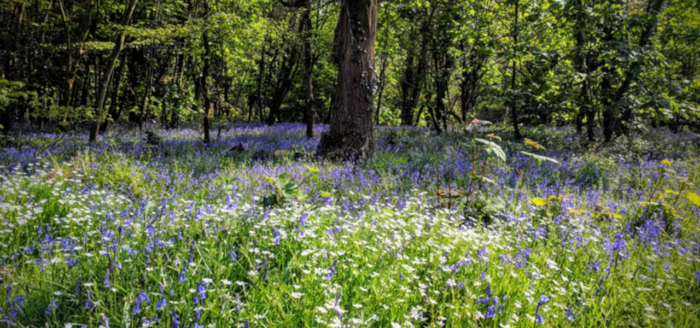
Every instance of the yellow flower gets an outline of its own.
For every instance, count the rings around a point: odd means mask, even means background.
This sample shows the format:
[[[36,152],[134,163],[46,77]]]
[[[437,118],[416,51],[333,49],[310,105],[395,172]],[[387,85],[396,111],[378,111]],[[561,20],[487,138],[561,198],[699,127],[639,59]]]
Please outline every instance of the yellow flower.
[[[531,199],[530,199],[529,203],[531,203],[537,206],[545,206],[546,204],[546,200],[542,198],[536,197]]]
[[[700,206],[700,196],[694,193],[687,193],[687,197],[691,202],[697,206]]]

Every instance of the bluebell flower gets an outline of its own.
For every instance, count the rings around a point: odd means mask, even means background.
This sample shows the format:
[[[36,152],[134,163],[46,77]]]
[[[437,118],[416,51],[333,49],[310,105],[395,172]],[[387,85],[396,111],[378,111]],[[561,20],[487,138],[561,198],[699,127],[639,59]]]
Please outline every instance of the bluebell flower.
[[[66,257],[66,261],[67,261],[68,268],[71,268],[79,263],[75,260],[69,257]]]
[[[236,261],[237,257],[237,253],[235,251],[231,250],[229,254],[229,256],[232,262]]]
[[[180,271],[178,279],[179,282],[185,282],[187,279],[185,273],[188,271],[186,267],[183,266]]]
[[[486,318],[493,318],[495,315],[495,308],[493,307],[489,307],[486,312],[485,317]]]
[[[540,313],[536,313],[536,322],[541,325],[543,325],[545,323],[544,319]]]
[[[110,279],[110,271],[111,270],[107,269],[105,278],[103,283],[105,288],[109,288],[110,286],[109,277]]]
[[[302,226],[305,227],[306,227],[306,223],[308,216],[308,214],[307,213],[303,213],[299,221]]]
[[[164,296],[165,295],[161,295],[161,299],[160,300],[156,305],[156,309],[158,310],[162,310],[166,308],[167,304],[166,300]]]
[[[201,300],[207,299],[206,298],[206,294],[205,283],[201,282],[203,283],[198,283],[197,289],[197,293],[198,293]]]
[[[171,319],[172,317],[171,323],[171,327],[174,328],[179,328],[180,324],[181,324],[179,320],[179,315],[172,311],[170,311]]]
[[[52,298],[51,302],[48,306],[47,311],[46,309],[46,314],[49,315],[58,308],[58,304],[57,306],[58,301],[56,298]]]
[[[89,289],[87,292],[87,299],[84,304],[84,309],[92,309],[96,307],[96,306],[91,300],[91,292]]]
[[[148,303],[150,302],[150,298],[149,298],[148,294],[143,291],[140,291],[137,295],[138,298],[140,302],[144,302]]]
[[[102,314],[100,319],[101,319],[102,324],[105,328],[109,328],[109,321],[108,317],[107,317],[103,314]]]
[[[596,259],[593,263],[589,264],[588,268],[590,269],[586,270],[586,273],[590,272],[591,269],[595,272],[597,273],[598,272],[600,267],[600,263],[598,259]]]
[[[568,307],[567,312],[567,320],[569,321],[573,321],[574,319],[573,312],[570,307],[569,309]]]

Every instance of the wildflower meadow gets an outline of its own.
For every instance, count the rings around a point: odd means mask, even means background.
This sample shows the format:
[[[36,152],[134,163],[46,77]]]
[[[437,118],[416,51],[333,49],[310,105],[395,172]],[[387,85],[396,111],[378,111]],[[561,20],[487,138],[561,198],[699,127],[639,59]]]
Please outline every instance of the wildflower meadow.
[[[530,128],[524,143],[491,128],[449,131],[438,136],[424,128],[377,127],[374,156],[355,162],[330,161],[313,156],[320,138],[306,139],[303,124],[263,124],[231,124],[212,133],[212,142],[204,145],[196,129],[149,130],[149,135],[115,127],[96,144],[86,144],[84,134],[22,134],[23,145],[0,151],[0,326],[19,327],[600,327],[700,327],[700,137],[695,134],[650,130],[595,147],[584,143],[571,128]]]

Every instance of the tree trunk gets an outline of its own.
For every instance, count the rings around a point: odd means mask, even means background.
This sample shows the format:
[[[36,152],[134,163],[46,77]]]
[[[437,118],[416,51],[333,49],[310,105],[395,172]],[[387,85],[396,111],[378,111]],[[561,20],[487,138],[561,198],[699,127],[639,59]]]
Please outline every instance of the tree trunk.
[[[281,107],[288,92],[292,85],[292,82],[298,69],[296,69],[299,55],[299,48],[295,43],[284,49],[285,54],[283,61],[282,67],[280,70],[270,106],[270,110],[266,122],[269,125],[273,125],[278,118]],[[303,20],[298,29],[299,33],[303,34],[305,29]],[[295,23],[292,19],[290,24],[293,29]]]
[[[176,81],[175,81],[177,89],[177,95],[174,100],[173,107],[171,110],[171,116],[169,124],[170,127],[173,128],[177,127],[178,121],[178,112],[180,105],[181,98],[183,95],[183,84],[185,64],[186,58],[184,53],[185,49],[182,49],[182,53],[178,57],[177,62],[178,60],[176,71],[177,69]]]
[[[520,132],[518,123],[517,102],[517,97],[515,96],[516,84],[516,51],[514,50],[514,57],[512,61],[511,91],[511,118],[514,129],[514,137],[517,139],[521,139],[522,137]],[[513,37],[514,49],[518,49],[517,48],[518,38],[518,22],[519,0],[515,0],[515,15],[513,33]]]
[[[204,139],[204,143],[208,144],[211,140],[210,133],[210,125],[211,127],[210,117],[211,109],[207,83],[207,78],[209,74],[210,56],[210,52],[211,52],[209,43],[208,32],[205,30],[203,33],[202,41],[204,45],[205,51],[203,55],[203,68],[201,80],[202,89],[202,93],[204,101],[204,112],[203,119]],[[208,1],[204,0],[204,5],[205,15],[209,13]]]
[[[410,47],[408,56],[406,60],[406,70],[401,81],[402,97],[402,106],[401,110],[402,118],[402,125],[409,126],[414,124],[414,111],[418,103],[419,98],[425,78],[427,65],[428,38],[429,24],[431,22],[432,14],[431,17],[425,20],[421,29],[421,42],[420,51],[417,64],[415,60],[415,55],[413,51],[414,47]],[[420,114],[415,118],[420,121]]]
[[[331,109],[330,130],[323,134],[318,150],[320,154],[328,157],[349,159],[362,157],[371,153],[374,148],[372,116],[374,74],[375,41],[377,26],[377,10],[378,0],[343,0],[334,39],[333,59],[338,67],[338,79]]]
[[[265,68],[266,47],[267,41],[267,35],[265,35],[262,48],[261,54],[261,58],[259,64],[258,74],[257,89],[254,99],[250,101],[250,104],[248,122],[251,122],[252,118],[254,115],[254,106],[252,105],[257,105],[258,111],[260,114],[260,120],[262,121],[263,117],[262,116],[264,103],[262,87],[264,78]]]
[[[400,83],[402,95],[401,110],[401,125],[408,126],[413,125],[413,110],[417,100],[412,98],[412,89],[418,86],[414,86],[414,58],[412,52],[409,52],[408,56],[405,62],[406,68],[401,83]]]
[[[641,64],[641,60],[635,60],[625,72],[623,81],[617,89],[613,90],[614,80],[620,76],[615,69],[606,67],[601,85],[603,92],[603,130],[606,141],[611,141],[613,136],[618,119],[617,117],[621,101],[631,87],[631,83],[635,80],[639,73]],[[645,48],[649,46],[651,37],[655,32],[659,17],[664,6],[666,0],[648,0],[646,11],[646,15],[641,33],[637,43],[640,48]],[[604,42],[612,42],[617,41],[619,37],[615,34],[616,30],[623,28],[614,22],[605,28]],[[629,113],[630,120],[632,115]]]
[[[595,115],[593,105],[589,95],[588,76],[591,70],[589,66],[589,59],[590,55],[586,51],[588,41],[584,33],[587,23],[587,15],[582,0],[577,0],[573,3],[574,9],[574,37],[576,44],[575,69],[581,74],[585,76],[581,84],[580,100],[578,113],[576,119],[576,128],[578,133],[582,133],[584,116],[586,118],[587,136],[589,141],[595,141],[595,136],[594,132],[595,124]]]
[[[375,113],[375,124],[379,126],[379,116],[381,108],[383,95],[385,84],[386,69],[388,56],[385,53],[381,61],[382,66],[380,71],[378,91],[378,96],[377,105]]]
[[[304,112],[304,121],[306,124],[306,134],[307,138],[314,138],[314,122],[313,99],[313,69],[314,63],[312,51],[311,38],[312,29],[311,20],[311,0],[303,0],[303,10],[301,22],[301,25],[304,32],[303,36],[305,77],[305,82],[306,90]]]
[[[111,77],[117,60],[123,47],[125,39],[125,32],[123,29],[118,35],[115,41],[115,44],[109,57],[104,72],[99,81],[98,89],[95,106],[95,120],[90,134],[89,141],[92,143],[96,142],[100,129],[100,125],[103,119],[103,106],[106,93],[107,85]],[[126,27],[130,22],[138,0],[130,0],[129,4],[125,7],[125,11],[122,20],[122,26]]]
[[[448,91],[454,60],[450,54],[445,52],[438,61],[435,81],[436,91],[436,95],[435,116],[437,124],[436,126],[438,134],[447,129],[447,125],[448,109],[446,105]],[[443,127],[439,127],[441,123]]]
[[[118,69],[114,80],[112,84],[112,93],[110,102],[109,107],[108,114],[115,122],[118,118],[117,113],[117,107],[118,93],[121,80],[124,71],[126,66],[126,59],[124,62],[120,63],[120,67]],[[103,126],[100,129],[101,132],[106,132],[109,122],[108,120],[103,122]]]
[[[139,130],[142,131],[144,122],[147,118],[147,114],[148,100],[150,96],[150,90],[152,86],[152,49],[149,51],[147,71],[146,80],[147,78],[146,86],[142,100],[141,107],[141,113],[139,119]]]

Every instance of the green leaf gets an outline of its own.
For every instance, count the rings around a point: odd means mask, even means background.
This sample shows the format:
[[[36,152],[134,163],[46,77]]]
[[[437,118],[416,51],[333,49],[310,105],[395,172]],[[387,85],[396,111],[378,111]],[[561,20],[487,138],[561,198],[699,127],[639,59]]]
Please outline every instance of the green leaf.
[[[506,161],[506,157],[505,153],[499,145],[491,141],[485,140],[486,139],[475,138],[476,141],[481,143],[485,145],[485,150],[486,152],[495,156],[505,162]]]
[[[536,161],[538,165],[540,165],[546,161],[548,161],[557,164],[561,164],[560,162],[553,158],[545,156],[535,154],[523,151],[519,152],[530,157],[531,157]]]

